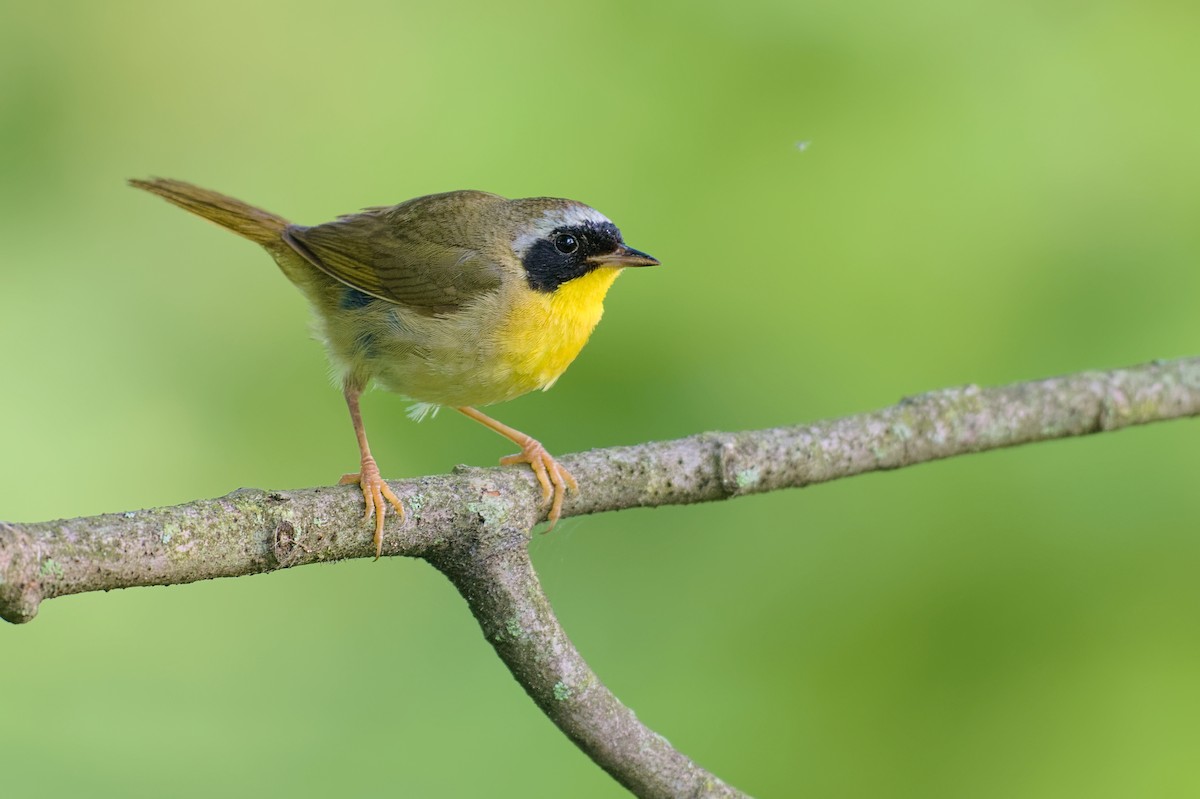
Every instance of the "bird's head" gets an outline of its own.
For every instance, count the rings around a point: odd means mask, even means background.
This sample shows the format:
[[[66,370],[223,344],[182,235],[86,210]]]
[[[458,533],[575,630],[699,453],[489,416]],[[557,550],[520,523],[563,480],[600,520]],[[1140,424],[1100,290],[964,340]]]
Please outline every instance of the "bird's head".
[[[625,244],[620,231],[607,217],[589,206],[570,200],[546,198],[532,198],[512,201],[515,233],[512,243],[513,253],[523,266],[528,285],[536,291],[552,293],[564,284],[588,274],[601,267],[658,266],[658,260]]]

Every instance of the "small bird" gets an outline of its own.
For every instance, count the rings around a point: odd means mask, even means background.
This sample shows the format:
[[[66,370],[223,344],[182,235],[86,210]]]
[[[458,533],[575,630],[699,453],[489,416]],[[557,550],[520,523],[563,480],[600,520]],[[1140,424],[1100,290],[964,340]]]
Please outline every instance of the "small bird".
[[[316,312],[317,330],[338,375],[362,456],[359,472],[342,476],[340,484],[359,484],[366,504],[365,522],[374,515],[376,559],[381,555],[387,503],[403,521],[403,504],[383,480],[369,447],[359,405],[360,394],[372,382],[414,401],[410,415],[418,419],[442,406],[451,407],[516,443],[521,452],[499,459],[502,465],[529,463],[540,485],[551,528],[558,519],[567,488],[578,491],[576,480],[536,440],[475,409],[551,387],[578,354],[602,316],[604,296],[624,267],[659,265],[655,258],[627,246],[615,224],[595,209],[573,200],[550,198],[508,199],[488,192],[464,190],[418,197],[394,206],[369,208],[314,227],[301,226],[228,196],[175,180],[155,178],[128,182],[263,246]]]

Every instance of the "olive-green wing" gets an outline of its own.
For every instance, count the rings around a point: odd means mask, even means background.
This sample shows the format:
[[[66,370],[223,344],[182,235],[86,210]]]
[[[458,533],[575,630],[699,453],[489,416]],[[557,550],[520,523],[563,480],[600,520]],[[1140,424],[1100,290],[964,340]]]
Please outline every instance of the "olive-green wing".
[[[291,225],[284,230],[283,239],[312,264],[340,282],[370,295],[428,313],[452,312],[476,296],[500,287],[502,272],[482,252],[487,243],[480,240],[480,211],[503,198],[481,192],[455,192],[418,198],[394,207],[370,209],[313,227]]]

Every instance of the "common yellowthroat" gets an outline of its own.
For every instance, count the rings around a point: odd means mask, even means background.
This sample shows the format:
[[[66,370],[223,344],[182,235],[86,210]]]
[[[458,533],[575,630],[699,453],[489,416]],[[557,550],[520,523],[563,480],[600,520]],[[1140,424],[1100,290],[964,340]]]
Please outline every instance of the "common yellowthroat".
[[[180,181],[155,178],[128,182],[261,245],[307,298],[318,320],[318,333],[340,378],[361,454],[360,472],[344,475],[339,482],[359,484],[366,504],[365,521],[375,515],[375,557],[380,557],[387,502],[404,518],[401,502],[384,481],[369,449],[358,398],[371,381],[416,402],[409,414],[416,418],[447,405],[513,441],[521,452],[500,459],[503,465],[529,463],[541,487],[551,526],[558,520],[567,488],[578,491],[576,480],[533,438],[495,420],[475,409],[552,386],[581,350],[601,317],[604,295],[624,267],[658,265],[658,260],[625,244],[618,228],[599,211],[576,201],[551,198],[508,199],[481,191],[457,191],[414,198],[395,206],[371,208],[313,227],[300,226],[233,198]]]

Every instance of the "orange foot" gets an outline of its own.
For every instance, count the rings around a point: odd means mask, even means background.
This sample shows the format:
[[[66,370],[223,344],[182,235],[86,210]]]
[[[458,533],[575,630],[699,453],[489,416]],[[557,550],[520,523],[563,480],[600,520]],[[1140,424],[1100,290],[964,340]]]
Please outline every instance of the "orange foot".
[[[550,524],[546,532],[551,531],[561,515],[561,511],[567,488],[578,492],[578,486],[575,478],[548,453],[540,442],[529,437],[522,446],[522,452],[499,459],[502,465],[512,465],[526,463],[530,465],[542,489],[542,504],[554,498],[547,519]]]
[[[376,518],[374,540],[377,560],[381,555],[384,521],[387,507],[385,500],[394,508],[402,523],[405,514],[400,500],[383,480],[374,459],[368,456],[362,460],[360,473],[344,474],[339,481],[339,485],[358,484],[362,490],[366,507],[364,521],[369,520],[373,514]]]

